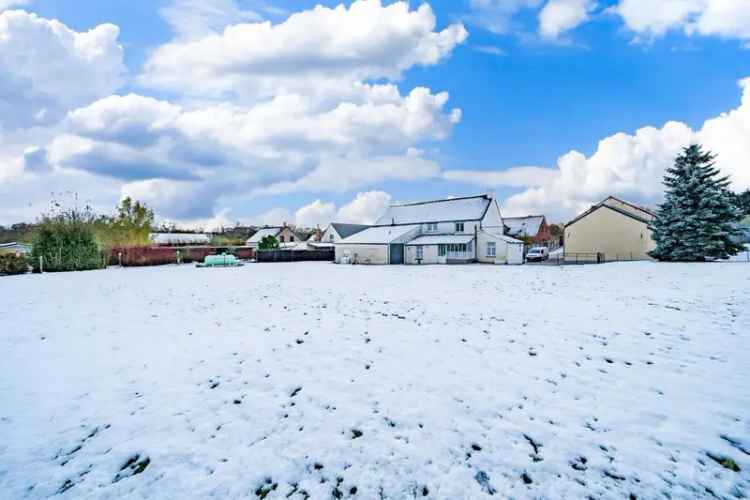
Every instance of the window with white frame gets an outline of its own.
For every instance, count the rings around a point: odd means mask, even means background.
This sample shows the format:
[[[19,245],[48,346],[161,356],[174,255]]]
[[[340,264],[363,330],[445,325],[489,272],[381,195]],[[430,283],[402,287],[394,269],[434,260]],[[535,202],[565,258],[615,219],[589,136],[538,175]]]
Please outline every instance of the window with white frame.
[[[416,247],[416,259],[418,260],[422,260],[423,258],[423,245],[422,247],[421,245]]]
[[[438,247],[438,256],[443,257],[446,255],[446,249],[447,245],[443,244],[439,244]]]
[[[333,242],[334,240],[334,234],[331,233],[329,236],[329,241]]]
[[[464,232],[464,223],[462,222],[456,222],[455,225],[455,231],[460,233]]]
[[[426,232],[437,232],[438,230],[438,224],[436,223],[427,223],[426,226]]]
[[[487,256],[490,257],[496,257],[496,243],[494,242],[487,242]]]

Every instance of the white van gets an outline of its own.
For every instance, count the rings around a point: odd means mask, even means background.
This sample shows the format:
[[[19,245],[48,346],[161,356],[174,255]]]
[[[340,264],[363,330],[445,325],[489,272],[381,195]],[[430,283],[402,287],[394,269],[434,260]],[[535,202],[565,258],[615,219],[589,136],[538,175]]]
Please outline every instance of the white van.
[[[532,247],[526,255],[526,260],[530,262],[547,260],[549,257],[549,253],[547,247]]]

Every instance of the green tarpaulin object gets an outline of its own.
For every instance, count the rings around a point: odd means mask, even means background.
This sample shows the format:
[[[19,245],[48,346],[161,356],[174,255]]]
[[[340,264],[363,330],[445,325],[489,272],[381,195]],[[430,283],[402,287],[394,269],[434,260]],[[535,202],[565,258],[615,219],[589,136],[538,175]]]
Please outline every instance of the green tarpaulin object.
[[[212,255],[206,256],[203,263],[198,263],[196,267],[232,267],[241,266],[244,264],[233,255],[229,254],[223,254],[221,255]]]

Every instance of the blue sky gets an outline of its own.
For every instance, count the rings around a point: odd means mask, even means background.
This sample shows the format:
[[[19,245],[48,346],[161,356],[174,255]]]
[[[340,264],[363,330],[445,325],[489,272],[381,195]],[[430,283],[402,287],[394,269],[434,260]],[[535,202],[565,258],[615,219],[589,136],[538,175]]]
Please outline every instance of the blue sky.
[[[103,151],[91,157],[122,169],[115,175],[105,175],[100,184],[90,178],[92,160],[78,157],[54,163],[63,154],[54,138],[68,133],[66,120],[49,124],[50,131],[6,134],[26,152],[25,167],[0,180],[7,188],[34,175],[27,149],[37,147],[46,154],[48,176],[79,169],[86,171],[87,179],[55,177],[46,186],[75,190],[102,206],[129,192],[141,194],[164,212],[164,217],[189,222],[272,222],[275,217],[300,223],[323,222],[334,217],[364,220],[388,201],[409,200],[482,192],[494,188],[506,209],[514,214],[540,210],[561,221],[609,190],[643,203],[657,202],[656,186],[669,155],[678,149],[680,140],[668,138],[678,133],[684,142],[707,141],[727,163],[721,165],[730,174],[738,172],[736,189],[747,187],[741,169],[747,169],[748,154],[738,143],[749,131],[736,121],[720,124],[720,132],[703,131],[704,122],[735,109],[742,120],[749,112],[740,105],[743,91],[738,82],[750,76],[750,29],[740,31],[728,20],[705,29],[713,0],[706,0],[705,11],[690,11],[664,28],[663,21],[628,17],[617,1],[551,0],[584,6],[586,18],[553,38],[540,34],[540,16],[547,0],[473,0],[428,2],[438,22],[432,32],[462,24],[469,35],[445,52],[438,62],[412,62],[401,68],[401,75],[369,74],[355,79],[364,83],[395,84],[403,98],[416,87],[428,87],[433,95],[446,91],[451,95],[441,111],[433,116],[438,123],[455,108],[460,109],[460,121],[391,140],[364,134],[354,149],[324,153],[352,163],[341,170],[367,169],[367,159],[401,155],[409,147],[429,166],[422,175],[376,174],[372,180],[353,180],[343,188],[329,189],[324,181],[304,188],[262,189],[279,182],[292,182],[307,172],[301,165],[321,160],[317,152],[305,160],[282,149],[278,157],[289,154],[302,163],[283,176],[249,173],[256,163],[238,169],[222,166],[221,174],[248,183],[247,191],[216,182],[217,175],[204,182],[205,169],[194,169],[179,187],[153,187],[163,181],[164,170],[155,169],[151,180],[147,163],[103,156]],[[187,89],[175,84],[147,83],[140,77],[157,47],[176,40],[174,20],[171,25],[163,9],[172,6],[184,11],[191,8],[192,0],[38,0],[16,7],[52,20],[57,19],[75,33],[109,22],[120,28],[117,42],[122,48],[122,81],[112,86],[111,95],[130,93],[195,110],[211,105],[233,105],[248,110],[279,95],[244,97],[200,94],[199,84]],[[229,24],[268,20],[277,25],[289,16],[319,4],[336,7],[340,2],[216,0],[214,8],[244,12],[242,19],[229,16]],[[622,160],[627,165],[602,175],[598,162],[615,162],[596,154],[600,141],[624,132],[629,140]],[[574,169],[582,170],[581,190],[577,192],[564,179],[559,182],[558,158],[576,150],[584,159],[578,158]],[[0,224],[14,217],[29,217],[44,200],[0,201]],[[189,149],[199,149],[210,158],[224,158],[197,134],[189,134]],[[517,173],[519,167],[537,167],[540,185]],[[637,138],[636,130],[653,125],[660,138]],[[81,100],[61,109],[60,116],[91,104]],[[669,121],[680,122],[687,130],[667,132],[662,127]],[[382,195],[360,200],[360,206],[343,209],[355,201],[358,193]],[[510,179],[485,178],[481,174],[507,172]],[[411,2],[409,12],[414,15],[421,2]],[[178,189],[189,189],[185,198],[173,194]],[[588,168],[592,177],[611,176],[589,183]],[[92,95],[92,103],[110,92]],[[141,183],[127,188],[133,176]],[[200,82],[200,74],[184,76]],[[644,177],[655,178],[642,188]],[[307,206],[309,216],[297,212]],[[511,2],[525,7],[509,9]],[[404,171],[413,168],[404,160]],[[352,79],[348,69],[342,78]],[[41,193],[30,193],[29,197],[41,197]]]

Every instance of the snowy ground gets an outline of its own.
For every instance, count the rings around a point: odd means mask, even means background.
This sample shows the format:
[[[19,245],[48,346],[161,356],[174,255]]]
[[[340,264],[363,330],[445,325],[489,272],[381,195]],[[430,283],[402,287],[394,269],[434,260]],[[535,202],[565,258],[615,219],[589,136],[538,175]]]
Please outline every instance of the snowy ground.
[[[750,497],[750,264],[734,263],[696,265],[631,263],[568,267],[491,266],[369,267],[300,263],[251,265],[227,270],[174,266],[0,278],[0,498],[292,498],[544,498],[685,498]]]

